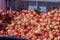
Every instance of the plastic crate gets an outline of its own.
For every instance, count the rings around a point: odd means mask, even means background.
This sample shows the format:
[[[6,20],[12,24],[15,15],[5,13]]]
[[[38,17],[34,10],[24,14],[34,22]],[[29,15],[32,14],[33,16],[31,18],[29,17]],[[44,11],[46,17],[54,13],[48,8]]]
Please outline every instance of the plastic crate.
[[[0,36],[0,40],[26,40],[28,39],[18,38],[12,37],[8,37],[2,36],[1,38]]]

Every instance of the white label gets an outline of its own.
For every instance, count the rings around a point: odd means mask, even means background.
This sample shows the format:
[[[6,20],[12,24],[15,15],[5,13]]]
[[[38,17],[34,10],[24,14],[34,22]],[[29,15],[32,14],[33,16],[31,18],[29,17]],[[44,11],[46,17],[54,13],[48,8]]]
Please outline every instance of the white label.
[[[41,12],[46,12],[46,6],[41,6],[39,7]]]
[[[37,6],[28,6],[28,10],[37,9]]]

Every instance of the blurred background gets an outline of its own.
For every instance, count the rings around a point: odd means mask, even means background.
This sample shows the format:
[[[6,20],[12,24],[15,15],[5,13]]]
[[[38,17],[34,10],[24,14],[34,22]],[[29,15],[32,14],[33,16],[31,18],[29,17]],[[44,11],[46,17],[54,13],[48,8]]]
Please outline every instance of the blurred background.
[[[31,9],[39,9],[41,12],[46,12],[46,11],[49,11],[56,8],[60,10],[60,0],[0,0],[0,6],[1,6],[0,8],[1,9],[1,7],[4,5],[4,7],[2,9],[4,9],[4,10],[7,9],[7,10],[16,10],[16,11],[19,11],[24,9],[31,10]],[[2,6],[1,6],[2,3]],[[5,3],[6,3],[6,4]],[[5,7],[5,8],[4,8]]]

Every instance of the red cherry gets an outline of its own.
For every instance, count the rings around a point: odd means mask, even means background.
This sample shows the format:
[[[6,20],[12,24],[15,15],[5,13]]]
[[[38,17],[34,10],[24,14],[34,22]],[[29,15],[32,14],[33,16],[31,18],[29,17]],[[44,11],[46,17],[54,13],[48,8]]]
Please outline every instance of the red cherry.
[[[49,37],[48,33],[46,33],[48,32],[44,33],[44,35],[47,39]]]

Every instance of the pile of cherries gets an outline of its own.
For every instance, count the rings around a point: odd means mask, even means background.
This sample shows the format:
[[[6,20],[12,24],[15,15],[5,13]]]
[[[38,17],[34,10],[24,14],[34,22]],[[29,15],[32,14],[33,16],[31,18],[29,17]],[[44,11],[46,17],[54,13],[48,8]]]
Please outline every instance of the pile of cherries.
[[[54,10],[53,10],[49,12],[37,14],[34,10],[29,10],[31,11],[27,10],[23,10],[19,12],[15,11],[8,11],[4,12],[3,10],[0,10],[0,14],[3,16],[1,18],[3,19],[0,19],[0,24],[4,24],[2,28],[1,26],[0,32],[0,36],[8,36],[20,38],[25,38],[31,40],[60,40],[60,14],[58,10],[56,9]],[[4,27],[4,25],[5,25],[5,26]]]

